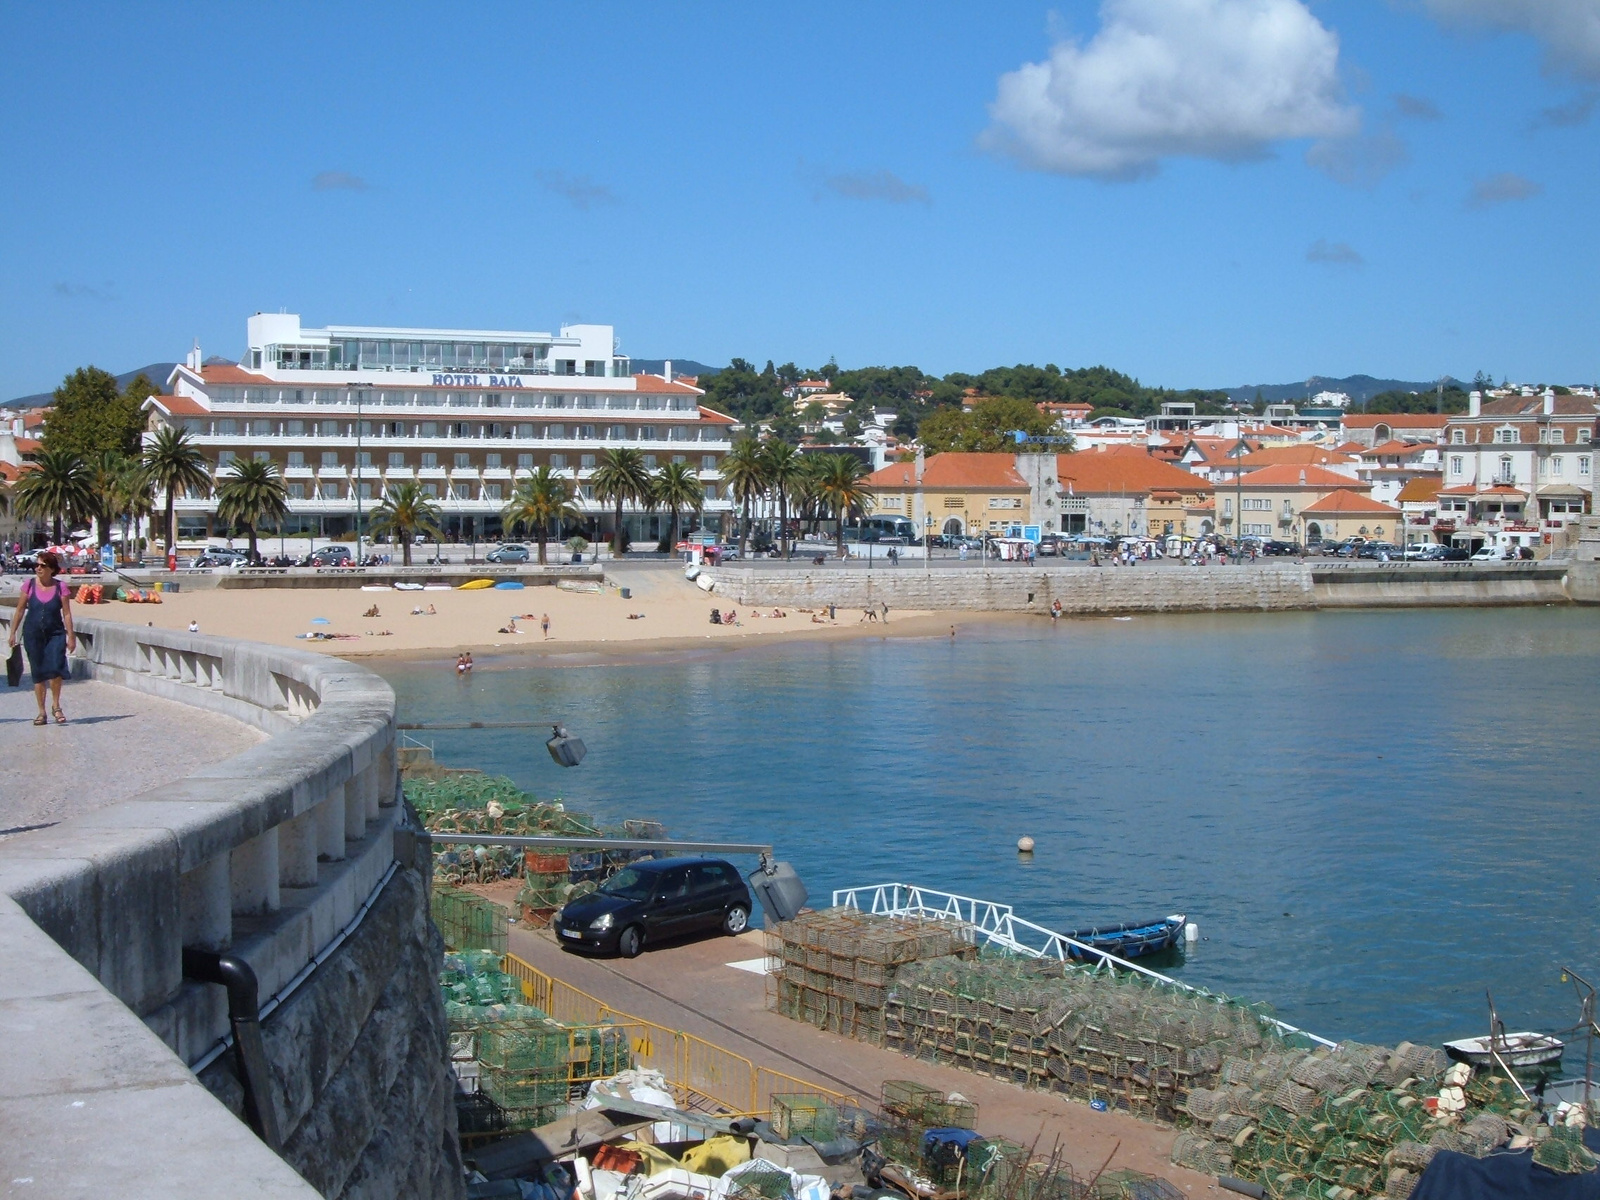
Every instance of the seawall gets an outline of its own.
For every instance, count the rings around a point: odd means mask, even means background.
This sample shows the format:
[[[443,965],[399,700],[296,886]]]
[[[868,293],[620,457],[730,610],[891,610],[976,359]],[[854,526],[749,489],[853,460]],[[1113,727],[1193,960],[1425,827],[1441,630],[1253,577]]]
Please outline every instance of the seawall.
[[[442,947],[427,915],[428,856],[415,856],[397,786],[393,693],[384,680],[356,665],[305,652],[84,618],[73,673],[236,717],[272,735],[255,747],[126,801],[0,842],[0,1037],[11,1050],[0,1061],[0,1164],[9,1180],[29,1179],[39,1195],[225,1195],[458,1197],[462,1191],[443,1005],[436,981]],[[261,1094],[281,1134],[281,1157],[239,1120],[244,1095],[225,1039],[230,1029],[226,991],[183,974],[186,947],[244,959],[256,976],[268,1070]],[[128,755],[160,755],[160,746],[129,745]],[[24,778],[25,764],[10,764],[12,779]]]
[[[716,581],[715,594],[742,605],[858,608],[887,602],[893,610],[1048,612],[1055,601],[1072,615],[1172,612],[1285,611],[1350,608],[1600,603],[1600,564],[1443,564],[1315,565],[1307,563],[1260,563],[1246,566],[1025,567],[1000,564],[928,571],[911,566],[871,571],[837,565],[811,569],[719,568],[709,572]]]

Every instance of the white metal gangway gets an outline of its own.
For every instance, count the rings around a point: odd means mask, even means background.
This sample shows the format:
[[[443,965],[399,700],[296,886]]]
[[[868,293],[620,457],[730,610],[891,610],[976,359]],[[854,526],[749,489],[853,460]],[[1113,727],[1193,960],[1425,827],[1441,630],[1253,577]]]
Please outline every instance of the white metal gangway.
[[[1016,916],[1011,905],[971,898],[906,883],[890,883],[835,890],[832,904],[874,914],[958,921],[970,926],[984,943],[1027,957],[1071,960],[1070,947],[1095,964],[1094,970],[1113,968],[1135,972],[1159,983],[1221,1002],[1227,999],[1203,988],[1198,988]],[[1337,1043],[1275,1019],[1262,1018],[1286,1035],[1299,1035],[1331,1048]]]

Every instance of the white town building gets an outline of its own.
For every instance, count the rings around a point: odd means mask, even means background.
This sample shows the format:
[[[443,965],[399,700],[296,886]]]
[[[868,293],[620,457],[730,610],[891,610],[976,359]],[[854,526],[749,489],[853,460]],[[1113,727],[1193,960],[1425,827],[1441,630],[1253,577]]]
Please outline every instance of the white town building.
[[[324,539],[352,536],[358,509],[369,516],[390,484],[415,479],[437,502],[451,540],[491,540],[501,534],[500,512],[517,479],[543,464],[574,478],[589,536],[607,536],[613,522],[613,507],[595,499],[589,480],[602,452],[614,446],[636,447],[652,470],[671,462],[693,463],[706,490],[702,526],[717,530],[730,508],[718,466],[731,447],[732,418],[700,406],[698,388],[658,376],[633,374],[608,325],[565,325],[559,333],[343,326],[307,329],[294,314],[257,314],[247,321],[247,353],[238,365],[203,365],[198,347],[171,374],[164,394],[148,400],[151,432],[161,425],[182,426],[219,470],[236,458],[271,459],[284,471],[291,514],[282,533]],[[179,541],[220,533],[214,496],[178,499]],[[629,505],[623,520],[632,541],[653,546],[669,525],[669,515]]]
[[[1600,411],[1594,398],[1546,393],[1539,395],[1512,395],[1485,401],[1479,392],[1470,393],[1468,413],[1448,418],[1441,449],[1444,464],[1443,485],[1438,494],[1437,531],[1442,539],[1461,545],[1492,545],[1503,548],[1551,545],[1557,534],[1592,510],[1595,481],[1595,433]]]

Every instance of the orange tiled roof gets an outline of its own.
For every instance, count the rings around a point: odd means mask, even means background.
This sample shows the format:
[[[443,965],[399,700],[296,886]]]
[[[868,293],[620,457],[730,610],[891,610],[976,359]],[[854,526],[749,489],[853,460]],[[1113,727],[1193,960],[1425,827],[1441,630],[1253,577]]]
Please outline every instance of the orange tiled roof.
[[[738,424],[737,420],[731,416],[709,408],[703,405],[698,407],[702,419],[711,423],[722,424]]]
[[[1400,509],[1351,491],[1341,490],[1334,491],[1302,509],[1302,513],[1358,515],[1400,516]]]
[[[1028,485],[1016,471],[1014,456],[1006,453],[946,452],[924,459],[923,486],[927,488],[973,488],[1026,490]],[[915,462],[890,464],[867,477],[866,485],[875,489],[914,488],[916,484]]]
[[[1363,489],[1366,485],[1348,476],[1327,470],[1316,465],[1277,464],[1247,473],[1243,478],[1243,487],[1299,486],[1310,488],[1342,488]]]
[[[1238,460],[1247,470],[1281,464],[1295,464],[1326,465],[1332,463],[1347,464],[1352,461],[1348,456],[1313,445],[1301,444],[1262,448]]]
[[[200,370],[201,377],[207,383],[230,384],[270,384],[274,382],[269,378],[235,365],[203,365]]]
[[[183,395],[154,395],[145,400],[145,406],[154,405],[170,415],[195,415],[208,414],[210,410],[191,397]]]
[[[666,380],[662,376],[639,373],[634,376],[636,391],[654,394],[664,393],[701,394],[701,389],[679,382]]]
[[[1057,456],[1057,473],[1060,489],[1089,494],[1124,493],[1147,493],[1157,489],[1191,494],[1212,492],[1212,485],[1194,474],[1163,459],[1149,455],[1139,448],[1131,446],[1101,450],[1088,450]]]
[[[1399,503],[1425,503],[1436,499],[1440,491],[1440,477],[1430,475],[1422,475],[1408,481],[1401,489],[1396,498]]]
[[[1391,440],[1361,451],[1362,457],[1391,456],[1408,456],[1419,455],[1434,446],[1428,443],[1419,444],[1407,443],[1398,439]]]

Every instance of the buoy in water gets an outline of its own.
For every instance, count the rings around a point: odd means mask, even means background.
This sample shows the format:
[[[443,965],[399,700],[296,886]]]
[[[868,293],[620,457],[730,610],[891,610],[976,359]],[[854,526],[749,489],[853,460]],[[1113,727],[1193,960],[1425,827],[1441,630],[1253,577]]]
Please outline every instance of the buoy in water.
[[[1030,836],[1025,835],[1017,841],[1017,849],[1020,854],[1031,854],[1035,846],[1034,839]]]
[[[1185,940],[1191,943],[1197,942],[1199,937],[1197,924],[1193,922],[1187,922],[1184,929]]]

